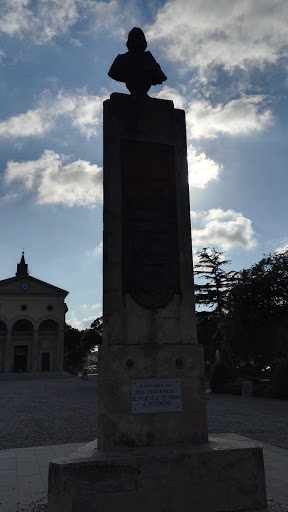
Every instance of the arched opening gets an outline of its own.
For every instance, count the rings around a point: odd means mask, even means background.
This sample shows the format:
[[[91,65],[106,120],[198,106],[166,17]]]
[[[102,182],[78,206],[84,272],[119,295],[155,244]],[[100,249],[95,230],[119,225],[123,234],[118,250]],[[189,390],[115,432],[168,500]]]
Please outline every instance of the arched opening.
[[[5,348],[6,344],[7,332],[7,327],[5,322],[1,320],[0,321],[0,371],[3,371],[4,369]]]
[[[41,322],[38,329],[39,356],[39,362],[40,370],[44,372],[56,370],[57,366],[58,335],[59,328],[58,323],[51,319],[46,319]]]
[[[0,320],[0,337],[2,336],[6,336],[7,334],[7,328],[6,323],[2,320]]]
[[[33,339],[34,329],[33,324],[29,320],[25,319],[20,319],[15,322],[12,327],[11,335],[11,339],[13,350],[13,371],[21,373],[22,372],[27,372],[31,365],[31,355]]]
[[[42,335],[54,336],[58,331],[58,325],[54,320],[50,319],[45,319],[47,320],[42,321],[40,325],[38,330],[39,336]]]

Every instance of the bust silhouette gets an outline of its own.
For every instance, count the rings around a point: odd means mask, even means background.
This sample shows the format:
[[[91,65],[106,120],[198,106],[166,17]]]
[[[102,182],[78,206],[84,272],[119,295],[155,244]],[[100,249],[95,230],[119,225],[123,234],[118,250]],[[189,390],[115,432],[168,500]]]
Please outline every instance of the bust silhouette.
[[[134,27],[129,33],[126,45],[128,49],[127,53],[118,55],[114,61],[108,73],[111,78],[117,81],[124,82],[132,95],[145,96],[152,85],[162,84],[167,78],[150,52],[146,50],[147,44],[144,33],[140,28]]]

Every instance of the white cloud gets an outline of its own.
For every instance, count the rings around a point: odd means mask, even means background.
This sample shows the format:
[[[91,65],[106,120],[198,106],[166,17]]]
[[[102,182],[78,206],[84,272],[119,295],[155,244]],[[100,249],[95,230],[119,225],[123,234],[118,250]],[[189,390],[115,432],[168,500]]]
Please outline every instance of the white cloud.
[[[206,247],[217,247],[221,250],[228,250],[237,247],[247,250],[255,248],[257,244],[252,226],[251,220],[243,216],[242,212],[236,212],[231,209],[225,211],[221,209],[212,209],[207,212],[202,212],[196,216],[193,221],[193,226],[197,223],[204,225],[203,229],[192,229],[192,237],[193,247],[199,249]]]
[[[91,310],[99,310],[100,307],[101,309],[101,304],[99,303],[95,304],[91,304],[93,305],[87,304],[83,304],[79,307],[81,307],[81,309],[88,310],[86,309]]]
[[[6,203],[10,201],[18,198],[19,196],[19,194],[12,192],[5,194],[4,196],[0,197],[0,204]]]
[[[173,61],[179,61],[188,67],[196,67],[208,70],[215,65],[222,65],[225,69],[230,70],[235,66],[243,68],[253,65],[261,68],[266,62],[275,63],[280,58],[287,54],[288,33],[287,28],[287,0],[262,0],[258,2],[254,0],[237,1],[225,0],[169,0],[158,11],[155,22],[146,29],[147,40],[161,43],[167,57]]]
[[[191,143],[187,148],[187,153],[189,177],[189,185],[198,188],[204,188],[212,180],[217,178],[222,168],[222,165],[215,162],[207,156],[204,152],[198,153]],[[175,108],[184,109],[186,101],[184,96],[183,96],[175,89],[165,85],[157,94],[153,95],[155,98],[160,99],[172,100]],[[192,125],[193,119],[192,113],[187,119],[187,124],[189,129],[189,121]],[[193,130],[190,130],[191,134],[189,135],[193,136]]]
[[[185,99],[176,89],[169,87],[166,85],[156,94],[151,94],[151,96],[157,98],[157,99],[172,100],[174,104],[174,107],[178,109],[184,109],[185,103]]]
[[[288,251],[288,243],[284,244],[283,246],[279,247],[276,249],[275,249],[274,253],[276,254],[280,254],[284,253]]]
[[[122,36],[122,37],[126,34],[122,24],[126,24],[128,20],[133,20],[132,10],[133,4],[126,6],[125,5],[120,6],[120,2],[116,0],[102,1],[86,0],[84,5],[91,22],[91,27],[94,32],[113,30],[113,35]]]
[[[77,11],[78,0],[38,0],[32,4],[29,0],[2,0],[0,11],[0,31],[11,37],[17,36],[18,38],[31,37],[34,43],[40,45],[46,43],[55,36],[60,36],[67,33],[69,29],[78,19],[79,15]]]
[[[98,126],[102,112],[103,101],[109,96],[107,90],[102,90],[100,96],[88,94],[85,89],[81,89],[74,92],[70,92],[65,90],[60,90],[56,97],[52,97],[49,91],[43,91],[36,108],[9,118],[0,122],[0,137],[9,138],[36,136],[42,136],[51,130],[55,125],[56,120],[60,117],[68,118],[72,123],[75,128],[88,138],[97,135]]]
[[[66,316],[66,323],[74,328],[79,330],[83,330],[89,328],[91,324],[94,320],[102,315],[101,311],[100,310],[97,314],[85,317],[80,319],[75,316],[68,318]]]
[[[88,250],[86,254],[89,256],[97,256],[102,255],[103,251],[103,241],[100,241],[98,245],[93,249],[92,250]]]
[[[188,166],[189,176],[189,182],[190,186],[197,188],[205,188],[210,181],[217,178],[222,168],[222,165],[215,162],[211,159],[207,157],[204,152],[197,154],[193,146],[189,145],[187,149]]]
[[[11,117],[4,121],[0,122],[0,137],[10,138],[11,137],[22,137],[37,136],[42,135],[48,131],[53,127],[53,121],[51,117],[46,115],[41,109],[37,109],[33,110],[28,110],[26,113]]]
[[[38,0],[34,2],[27,0],[2,0],[0,7],[0,31],[11,37],[17,37],[21,39],[31,39],[35,45],[44,45],[53,38],[68,35],[68,41],[72,44],[78,46],[82,44],[80,40],[69,36],[69,30],[77,23],[81,23],[87,21],[90,27],[89,31],[98,33],[101,32],[107,32],[114,37],[124,37],[125,33],[124,25],[133,26],[135,19],[134,12],[138,12],[136,6],[129,2],[121,3],[116,0],[105,1],[87,0]],[[82,25],[82,33],[87,33],[87,29],[86,25]]]
[[[65,164],[67,158],[58,154],[51,150],[45,150],[38,160],[21,162],[8,161],[4,176],[4,181],[9,184],[15,181],[22,182],[25,189],[33,191],[36,195],[36,203],[40,205],[51,204],[60,204],[71,207],[92,205],[102,200],[102,169],[95,164],[93,165],[86,161],[80,160]]]
[[[273,119],[270,109],[260,110],[264,97],[260,95],[251,96],[243,95],[239,98],[231,101],[224,105],[220,104],[214,106],[205,100],[196,101],[191,103],[186,116],[188,136],[192,138],[213,138],[222,133],[226,133],[231,135],[248,134],[254,132],[258,132],[264,129],[272,123]]]

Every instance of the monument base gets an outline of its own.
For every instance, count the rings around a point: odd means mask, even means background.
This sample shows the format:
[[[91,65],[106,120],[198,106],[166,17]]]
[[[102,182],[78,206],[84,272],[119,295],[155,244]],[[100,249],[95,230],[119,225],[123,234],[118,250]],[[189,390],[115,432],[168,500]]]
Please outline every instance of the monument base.
[[[266,489],[262,447],[255,442],[234,441],[218,436],[210,437],[208,443],[197,445],[172,445],[160,447],[134,449],[116,452],[105,452],[97,451],[97,441],[91,442],[70,455],[50,462],[49,471],[48,512],[125,512],[182,512],[190,510],[205,512],[222,512],[258,509],[266,507]]]

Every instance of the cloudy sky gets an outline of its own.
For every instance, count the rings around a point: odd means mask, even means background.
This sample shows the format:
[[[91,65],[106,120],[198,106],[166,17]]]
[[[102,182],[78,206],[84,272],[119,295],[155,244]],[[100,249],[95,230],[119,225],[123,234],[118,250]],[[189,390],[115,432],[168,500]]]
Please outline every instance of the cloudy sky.
[[[239,270],[259,260],[262,256],[288,244],[287,201],[288,169],[287,160],[288,140],[288,4],[287,0],[28,0],[0,0],[0,202],[1,250],[0,280],[13,276],[23,248],[31,275],[69,291],[67,322],[78,328],[85,328],[102,310],[102,105],[112,92],[125,92],[125,86],[110,79],[106,74],[117,54],[126,52],[127,33],[135,25],[145,30],[148,47],[168,77],[164,85],[151,88],[149,95],[173,100],[175,107],[185,109],[186,113],[193,251],[209,246],[225,252],[226,257],[232,260],[230,270]]]

